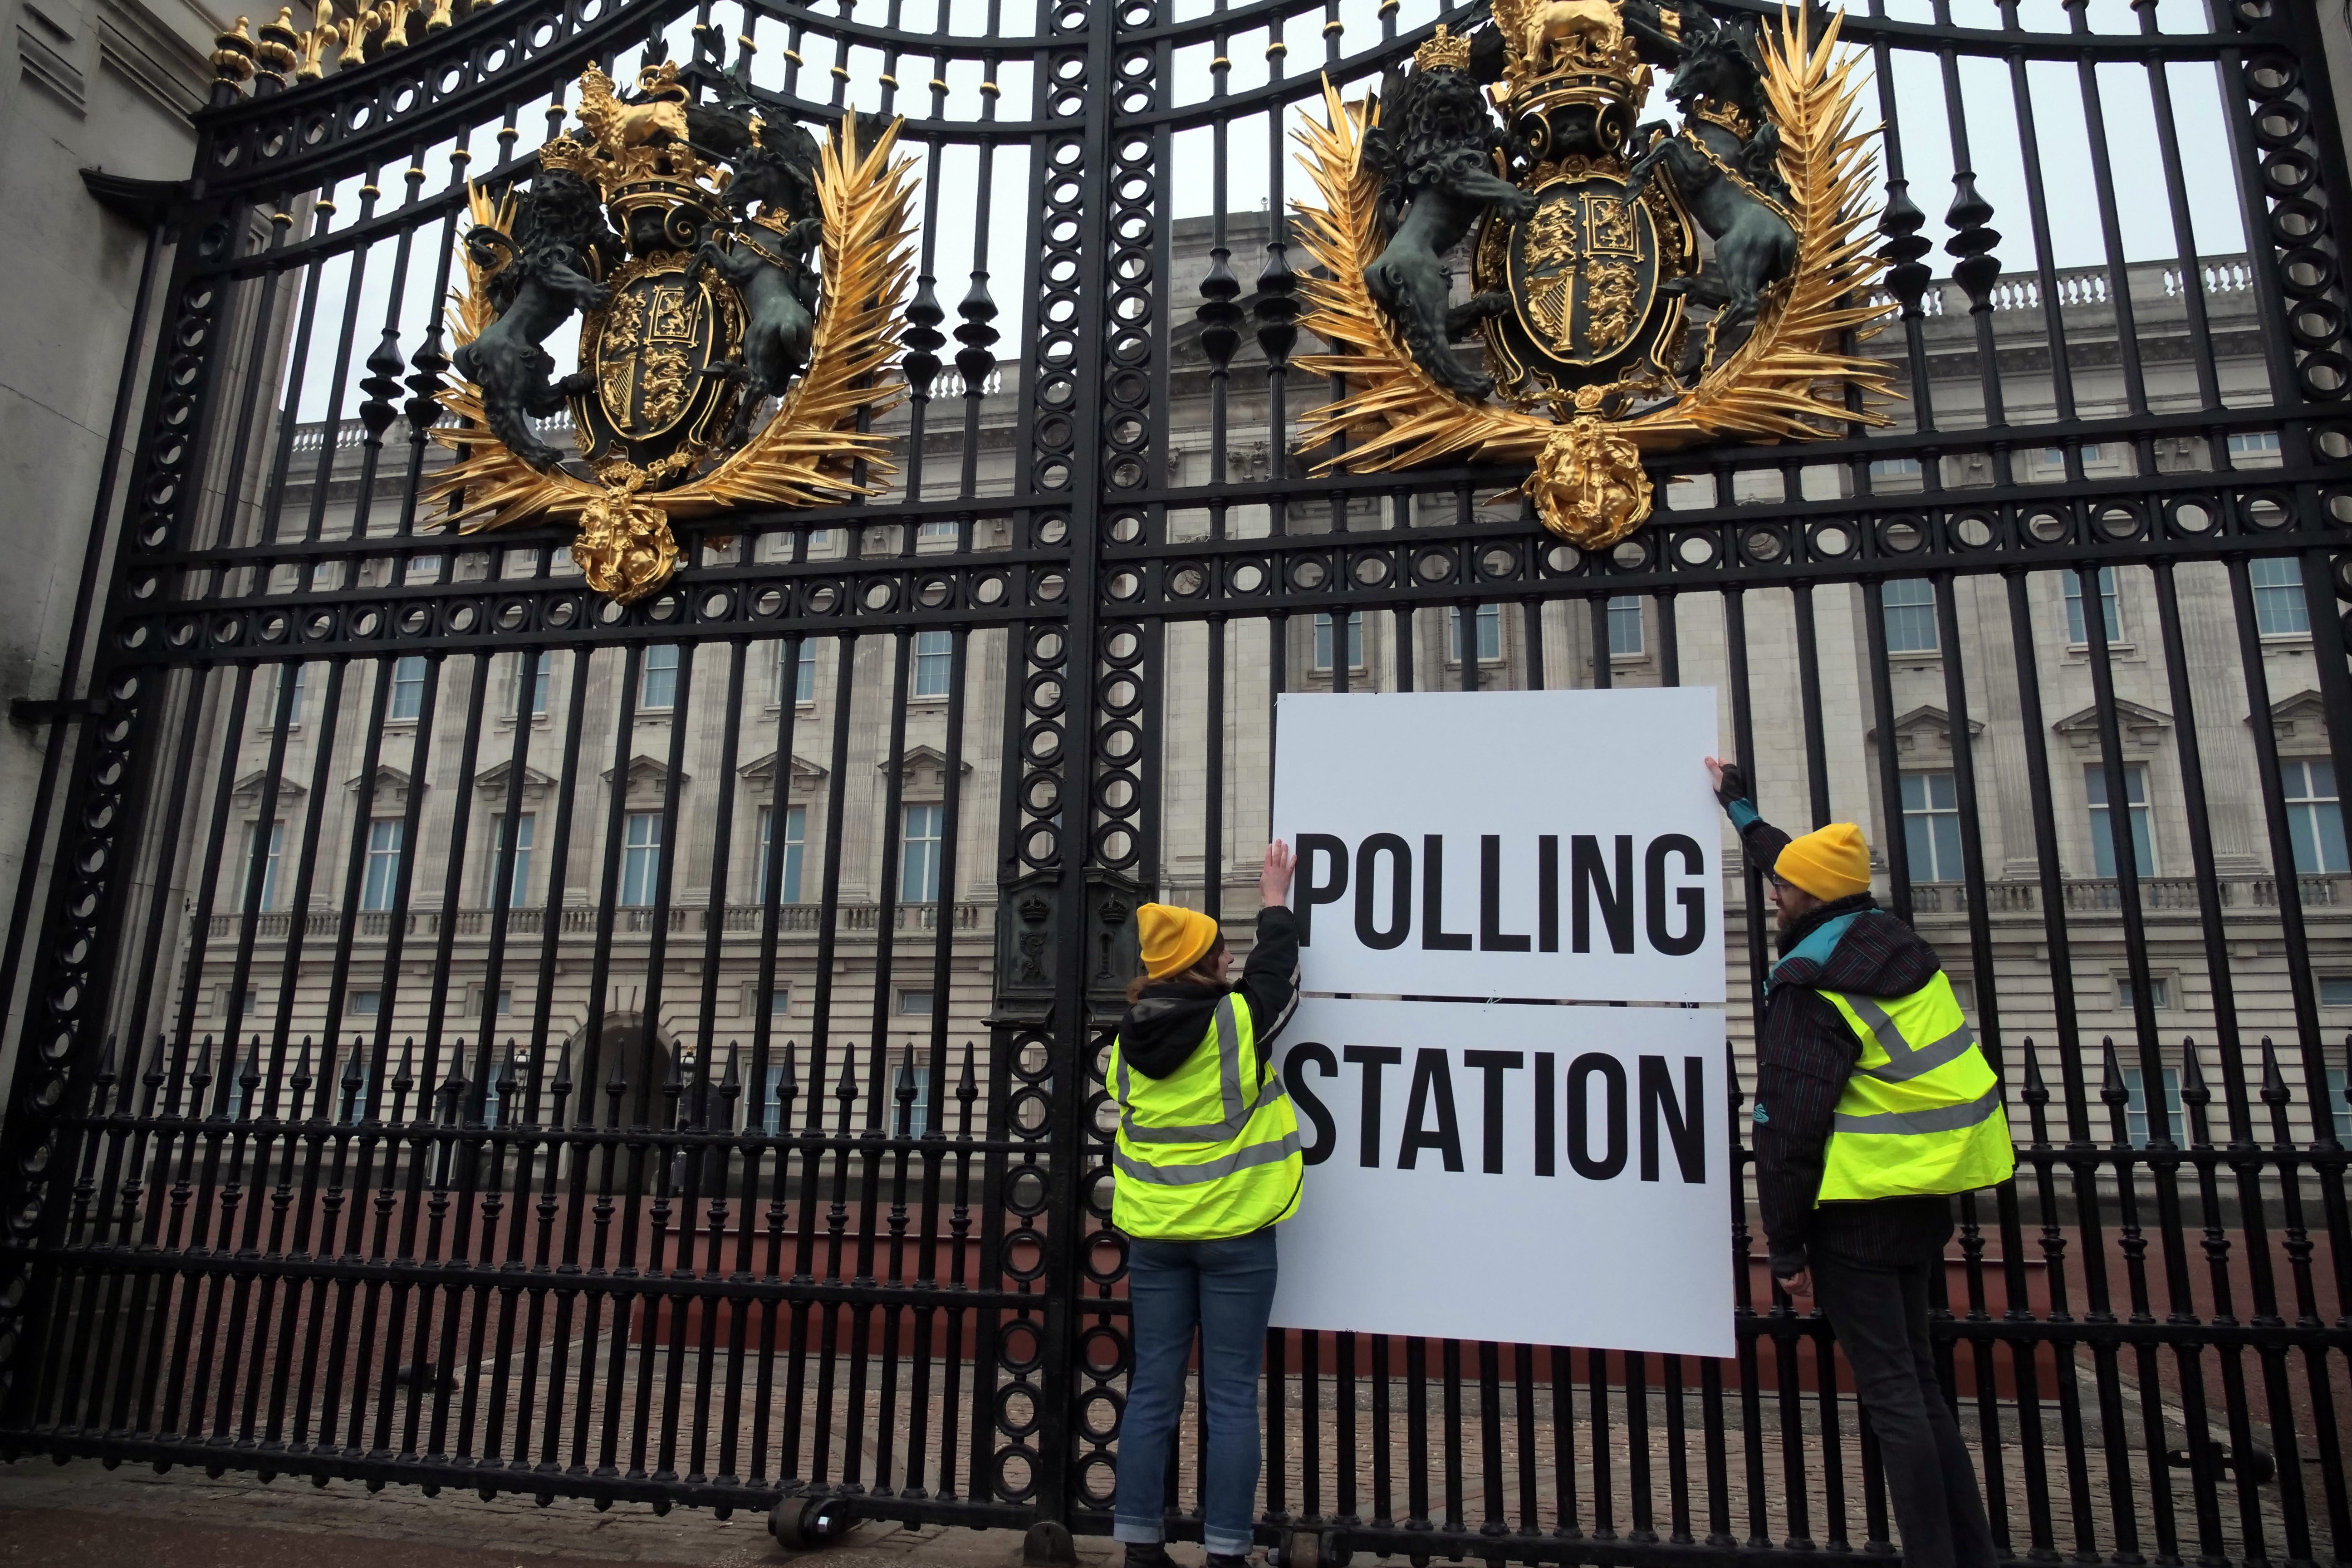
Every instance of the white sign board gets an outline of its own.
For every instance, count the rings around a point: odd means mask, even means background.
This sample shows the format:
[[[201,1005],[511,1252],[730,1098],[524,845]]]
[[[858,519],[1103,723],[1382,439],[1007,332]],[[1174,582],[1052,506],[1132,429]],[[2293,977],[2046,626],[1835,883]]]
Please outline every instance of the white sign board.
[[[1277,1326],[1726,1356],[1734,1354],[1724,1013],[1709,1008],[1360,1001],[1306,996],[1275,1047],[1309,1154],[1299,1213],[1279,1228],[1280,1271],[1272,1321]]]
[[[1720,1003],[1723,999],[1721,817],[1701,760],[1718,747],[1715,691],[1708,688],[1485,693],[1285,694],[1279,699],[1274,836],[1289,841],[1300,858],[1291,902],[1301,921],[1306,983],[1317,992],[1488,999],[1497,997]]]

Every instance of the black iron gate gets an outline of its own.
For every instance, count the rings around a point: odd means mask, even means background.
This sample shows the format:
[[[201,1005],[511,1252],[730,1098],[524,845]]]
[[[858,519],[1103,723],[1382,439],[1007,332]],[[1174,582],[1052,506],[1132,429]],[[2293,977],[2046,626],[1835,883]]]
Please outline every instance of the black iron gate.
[[[0,1240],[0,1449],[562,1496],[782,1510],[787,1534],[845,1516],[1105,1530],[1126,1352],[1098,1074],[1133,900],[1157,893],[1230,914],[1226,880],[1265,824],[1275,697],[1285,690],[1710,682],[1774,814],[1871,823],[1895,905],[1935,936],[2009,1085],[2022,1166],[2015,1186],[1965,1203],[1937,1329],[2009,1550],[2081,1561],[2346,1561],[2352,1245],[2346,1199],[2352,885],[2338,781],[2352,775],[2352,705],[2335,553],[2352,518],[2338,198],[2349,188],[2326,64],[2352,42],[2315,3],[1875,2],[1845,23],[1878,71],[1899,432],[1657,462],[1660,516],[1606,556],[1549,542],[1484,470],[1308,479],[1290,432],[1321,384],[1298,369],[1286,130],[1467,13],[1349,0],[389,5],[228,39],[192,180],[157,190],[146,386],[73,720],[59,720],[38,919],[11,938],[7,994],[23,1002]],[[668,59],[705,88],[730,58],[812,123],[851,105],[901,115],[923,179],[898,487],[868,506],[682,522],[685,570],[625,611],[586,591],[555,528],[452,537],[418,501],[451,347],[441,315],[471,181],[522,178],[581,68]],[[1265,1536],[1299,1552],[1634,1562],[1746,1546],[1792,1559],[1887,1541],[1875,1464],[1819,1324],[1770,1293],[1735,1212],[1741,1353],[1727,1363],[1572,1349],[1281,1334],[1269,1345]],[[1758,886],[1733,883],[1749,978],[1764,950]]]

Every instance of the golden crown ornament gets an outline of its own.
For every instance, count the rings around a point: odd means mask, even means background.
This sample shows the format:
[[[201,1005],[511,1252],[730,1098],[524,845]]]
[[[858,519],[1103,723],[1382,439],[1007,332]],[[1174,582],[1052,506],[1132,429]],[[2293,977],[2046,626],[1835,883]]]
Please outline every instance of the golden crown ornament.
[[[1417,67],[1423,70],[1467,68],[1470,58],[1470,41],[1466,37],[1454,36],[1446,25],[1438,24],[1433,37],[1416,49],[1414,58]]]
[[[1584,549],[1606,548],[1641,526],[1654,504],[1642,455],[1717,437],[1808,440],[1887,422],[1874,404],[1892,393],[1883,364],[1850,353],[1893,309],[1866,298],[1885,263],[1873,254],[1871,135],[1856,126],[1864,56],[1837,47],[1838,18],[1808,7],[1762,25],[1643,0],[1493,0],[1491,24],[1462,37],[1443,25],[1372,98],[1347,103],[1326,81],[1327,123],[1299,132],[1318,205],[1300,204],[1302,240],[1318,268],[1303,280],[1304,325],[1330,347],[1301,363],[1346,389],[1305,421],[1303,448],[1331,446],[1317,470],[1384,471],[1465,458],[1532,467],[1523,489],[1547,529]],[[1681,122],[1633,122],[1660,68]],[[1447,257],[1467,242],[1473,293],[1455,300]],[[1475,323],[1484,350],[1482,365],[1456,355],[1452,340]],[[1700,232],[1714,241],[1714,257],[1701,266]]]
[[[669,61],[644,69],[627,97],[593,65],[580,79],[579,127],[547,142],[528,189],[470,189],[472,225],[459,241],[466,283],[453,293],[449,315],[459,384],[438,394],[456,421],[430,433],[457,455],[426,489],[463,532],[555,518],[577,524],[572,553],[594,590],[625,603],[650,595],[676,573],[679,552],[669,521],[740,506],[830,505],[876,492],[871,479],[894,471],[870,417],[898,400],[904,387],[876,384],[895,354],[908,286],[911,162],[895,153],[898,127],[846,114],[819,140],[748,80],[748,50],[701,102]],[[574,314],[581,316],[578,366],[562,377],[541,342]],[[566,455],[543,440],[540,422],[568,410],[574,451]]]

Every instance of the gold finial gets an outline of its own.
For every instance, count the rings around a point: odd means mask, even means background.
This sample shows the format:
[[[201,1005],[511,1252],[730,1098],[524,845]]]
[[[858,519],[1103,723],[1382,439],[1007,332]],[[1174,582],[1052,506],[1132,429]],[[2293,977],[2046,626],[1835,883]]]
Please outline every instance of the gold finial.
[[[1433,37],[1416,50],[1414,58],[1417,68],[1423,70],[1440,68],[1466,68],[1470,62],[1471,46],[1467,37],[1453,35],[1446,25],[1440,23]]]
[[[276,17],[257,28],[256,52],[261,70],[282,80],[295,67],[299,52],[300,33],[293,26],[291,7],[281,7]]]
[[[233,28],[216,35],[215,50],[209,58],[215,67],[216,81],[240,86],[254,75],[256,63],[256,46],[248,31],[248,16],[239,16]]]

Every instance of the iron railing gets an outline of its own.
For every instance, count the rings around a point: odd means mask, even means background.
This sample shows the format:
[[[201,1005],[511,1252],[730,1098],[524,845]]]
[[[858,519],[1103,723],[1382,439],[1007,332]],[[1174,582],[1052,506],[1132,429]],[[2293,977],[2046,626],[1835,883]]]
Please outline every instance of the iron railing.
[[[1332,82],[1354,95],[1465,8],[1332,0],[844,3],[507,0],[370,34],[341,73],[223,92],[202,120],[194,182],[154,190],[153,341],[120,508],[93,544],[84,721],[59,724],[4,985],[24,1017],[0,1149],[0,1449],[673,1505],[1106,1531],[1127,1362],[1122,1241],[1108,1226],[1101,1064],[1117,990],[1097,985],[1107,906],[1160,890],[1237,917],[1229,879],[1265,833],[1274,702],[1285,690],[1709,683],[1772,815],[1869,824],[1894,908],[1927,922],[2010,1091],[2021,1177],[1963,1203],[1934,1328],[2011,1557],[2344,1563],[2352,1255],[2346,1193],[2342,802],[2352,743],[2338,550],[2352,517],[2338,197],[2348,184],[2317,5],[1870,5],[1843,22],[1877,72],[1883,173],[1896,429],[1657,458],[1660,516],[1613,552],[1583,554],[1492,499],[1517,473],[1316,474],[1293,429],[1324,389],[1301,369],[1286,132]],[[682,521],[676,583],[625,611],[586,593],[554,526],[450,539],[417,502],[451,347],[442,315],[468,180],[522,180],[571,80],[673,57],[700,88],[734,59],[809,124],[854,106],[901,115],[922,184],[898,488],[871,505]],[[1887,1542],[1883,1488],[1824,1325],[1771,1292],[1741,1200],[1731,1215],[1740,1352],[1727,1361],[1317,1332],[1269,1342],[1265,1537],[1301,1553],[1631,1563],[1750,1555],[1804,1563]],[[1734,891],[1740,1019],[1766,953],[1759,887]],[[774,809],[804,812],[800,868],[761,848]],[[1171,1531],[1197,1534],[1197,1441],[1183,1451]],[[1365,1286],[1448,1259],[1367,1256]]]

